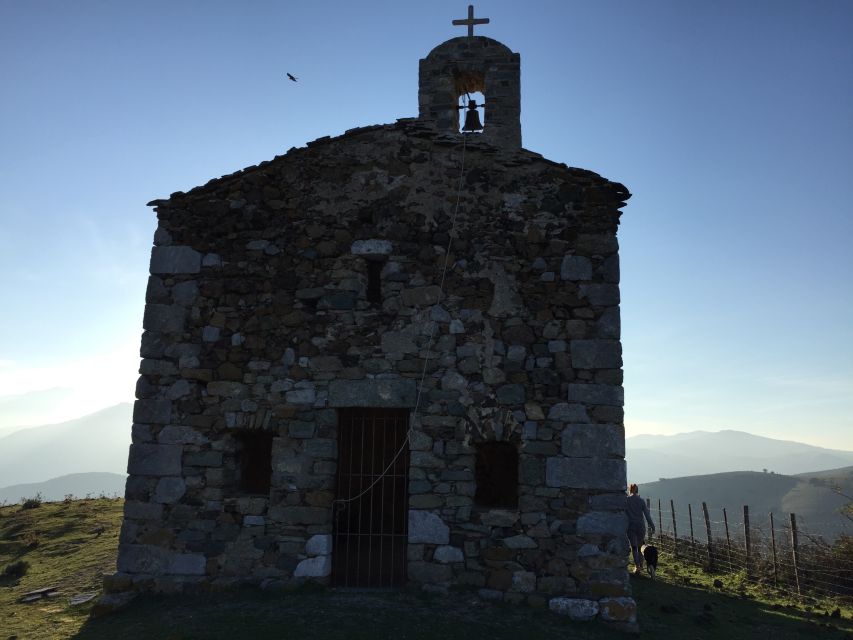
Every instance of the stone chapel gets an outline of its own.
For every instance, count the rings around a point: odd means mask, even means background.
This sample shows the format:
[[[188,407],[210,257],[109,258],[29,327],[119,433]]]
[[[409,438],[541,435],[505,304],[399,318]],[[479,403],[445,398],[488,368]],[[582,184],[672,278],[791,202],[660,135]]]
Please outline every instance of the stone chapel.
[[[493,39],[473,34],[474,16],[469,12],[468,35],[442,42],[419,62],[419,116],[321,138],[285,154],[152,203],[158,219],[150,265],[117,573],[104,581],[108,594],[218,588],[247,583],[285,587],[310,580],[337,587],[471,588],[484,598],[563,609],[575,616],[633,625],[636,617],[627,572],[623,403],[617,228],[628,190],[592,172],[551,161],[521,147],[519,55]],[[468,93],[485,96],[475,119],[469,112]]]

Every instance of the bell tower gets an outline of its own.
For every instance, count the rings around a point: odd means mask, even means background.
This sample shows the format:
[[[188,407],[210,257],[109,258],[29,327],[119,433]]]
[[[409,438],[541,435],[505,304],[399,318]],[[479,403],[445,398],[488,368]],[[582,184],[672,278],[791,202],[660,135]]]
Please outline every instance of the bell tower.
[[[473,6],[469,5],[467,19],[453,20],[454,25],[468,26],[468,35],[450,39],[434,48],[419,64],[419,119],[431,122],[442,133],[460,133],[459,121],[460,97],[477,91],[484,95],[484,117],[482,138],[491,144],[516,148],[521,148],[520,103],[520,56],[498,41],[482,36],[473,35],[474,24],[488,24],[488,19],[474,19]]]

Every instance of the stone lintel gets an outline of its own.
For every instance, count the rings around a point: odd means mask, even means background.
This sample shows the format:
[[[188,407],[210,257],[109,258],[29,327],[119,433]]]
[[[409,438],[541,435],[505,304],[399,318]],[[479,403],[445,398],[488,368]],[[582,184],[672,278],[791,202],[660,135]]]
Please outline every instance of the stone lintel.
[[[328,396],[328,406],[336,408],[355,407],[414,408],[417,397],[417,385],[414,379],[369,379],[367,380],[334,380],[330,382]]]

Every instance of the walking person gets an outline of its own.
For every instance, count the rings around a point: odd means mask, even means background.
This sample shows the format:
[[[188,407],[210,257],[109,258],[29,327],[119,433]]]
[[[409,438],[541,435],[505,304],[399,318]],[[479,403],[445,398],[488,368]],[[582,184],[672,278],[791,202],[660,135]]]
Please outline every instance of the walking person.
[[[629,496],[627,500],[628,529],[627,533],[635,566],[633,573],[640,574],[643,567],[643,558],[640,549],[644,542],[646,530],[644,523],[648,522],[650,533],[655,534],[655,527],[646,502],[640,497],[637,483],[629,486]]]

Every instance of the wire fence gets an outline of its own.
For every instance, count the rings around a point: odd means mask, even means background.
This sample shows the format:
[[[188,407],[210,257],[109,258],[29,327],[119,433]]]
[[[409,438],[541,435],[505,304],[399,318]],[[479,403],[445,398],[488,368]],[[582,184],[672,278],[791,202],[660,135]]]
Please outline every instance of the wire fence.
[[[657,547],[683,561],[699,566],[712,573],[736,574],[747,582],[776,588],[801,597],[818,596],[836,598],[853,599],[853,537],[843,534],[831,544],[799,522],[795,514],[753,513],[747,505],[736,513],[722,509],[709,509],[705,503],[683,507],[670,502],[646,499],[657,530],[652,537]]]

